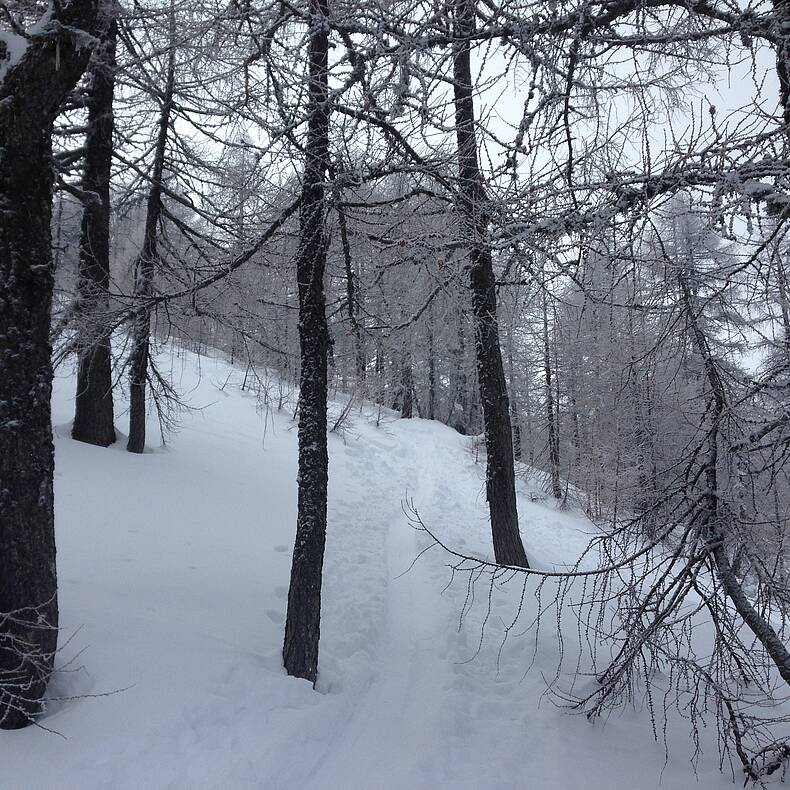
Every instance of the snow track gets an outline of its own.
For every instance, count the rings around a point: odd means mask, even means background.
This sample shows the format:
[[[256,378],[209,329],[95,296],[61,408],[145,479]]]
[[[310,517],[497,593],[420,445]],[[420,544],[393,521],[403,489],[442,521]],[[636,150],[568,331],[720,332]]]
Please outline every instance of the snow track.
[[[379,650],[379,668],[371,685],[359,703],[347,728],[328,756],[315,770],[308,788],[351,787],[389,788],[446,786],[447,775],[443,760],[426,757],[425,744],[438,742],[441,736],[441,712],[436,705],[436,687],[445,668],[444,662],[437,660],[436,647],[445,624],[435,603],[426,604],[426,593],[432,588],[423,563],[412,564],[420,549],[417,533],[407,527],[401,504],[408,492],[419,501],[423,499],[432,471],[410,442],[400,434],[375,450],[375,457],[369,458],[370,450],[359,450],[355,467],[366,490],[377,490],[376,498],[385,506],[380,549],[384,548],[386,559],[386,606]],[[376,487],[381,481],[387,481],[386,488]]]

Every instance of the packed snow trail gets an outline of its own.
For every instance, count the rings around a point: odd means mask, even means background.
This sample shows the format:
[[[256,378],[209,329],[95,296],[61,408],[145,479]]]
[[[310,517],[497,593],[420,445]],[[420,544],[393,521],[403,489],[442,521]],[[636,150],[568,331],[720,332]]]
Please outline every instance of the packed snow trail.
[[[383,504],[385,532],[382,548],[386,554],[386,620],[381,639],[380,654],[381,664],[374,681],[342,736],[328,755],[316,768],[307,787],[375,787],[386,788],[451,786],[444,761],[429,758],[425,753],[425,743],[438,742],[442,736],[441,712],[434,704],[436,686],[442,684],[447,662],[437,659],[434,648],[444,619],[437,616],[438,605],[423,596],[432,588],[423,563],[413,563],[419,552],[417,533],[406,525],[401,503],[407,493],[419,502],[426,498],[426,487],[433,471],[406,431],[398,430],[389,443],[370,458],[370,449],[358,448],[353,465],[358,481],[368,490],[376,492],[376,500]],[[380,481],[387,481],[384,488],[375,485]]]
[[[400,419],[385,410],[379,425],[375,409],[354,410],[344,431],[330,435],[329,523],[325,569],[318,690],[283,673],[280,656],[295,519],[296,431],[289,412],[263,412],[256,397],[239,389],[244,374],[224,363],[183,354],[172,362],[176,379],[194,407],[168,445],[136,457],[123,451],[123,441],[108,450],[81,445],[69,439],[74,381],[70,375],[57,380],[52,418],[56,427],[56,494],[64,670],[51,689],[55,700],[41,724],[65,737],[35,728],[0,735],[0,790],[484,790],[503,787],[537,790],[733,787],[718,771],[714,727],[701,732],[706,753],[694,778],[686,721],[672,721],[667,766],[645,710],[628,710],[601,726],[561,711],[544,696],[546,678],[555,676],[558,649],[552,625],[544,625],[536,650],[533,636],[511,637],[500,655],[501,625],[512,617],[515,590],[497,590],[485,640],[479,645],[484,606],[475,606],[459,623],[466,592],[465,580],[441,594],[449,578],[446,557],[433,548],[405,573],[425,544],[425,536],[411,529],[400,505],[408,495],[429,525],[464,552],[491,555],[481,463],[475,464],[470,440],[435,422]],[[528,556],[541,565],[572,561],[587,542],[590,525],[578,516],[529,499],[521,482],[520,517]]]

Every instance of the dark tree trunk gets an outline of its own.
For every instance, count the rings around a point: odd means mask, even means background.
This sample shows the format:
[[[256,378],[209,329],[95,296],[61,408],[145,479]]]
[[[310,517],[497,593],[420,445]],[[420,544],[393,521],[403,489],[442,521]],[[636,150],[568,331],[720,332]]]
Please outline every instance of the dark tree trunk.
[[[376,375],[380,378],[383,374],[385,369],[385,361],[383,344],[380,338],[378,338],[376,343],[375,366]]]
[[[467,408],[467,391],[468,385],[465,370],[466,360],[463,320],[463,313],[460,308],[458,312],[457,337],[458,342],[451,350],[451,356],[452,360],[449,393],[447,401],[447,416],[445,422],[464,436],[468,432],[465,423]]]
[[[82,218],[78,286],[80,332],[78,376],[72,437],[77,440],[100,446],[107,446],[115,442],[110,339],[102,324],[109,306],[108,292],[110,276],[110,183],[113,148],[113,103],[117,22],[115,18],[101,20],[101,47],[93,53],[90,68],[88,127],[82,189],[91,196],[85,204]]]
[[[163,94],[150,188],[147,203],[146,218],[142,250],[136,263],[136,296],[142,303],[134,319],[131,332],[132,342],[129,363],[130,400],[127,451],[134,453],[142,453],[145,447],[146,429],[146,390],[150,345],[151,310],[146,302],[152,293],[155,268],[158,258],[158,242],[159,224],[162,213],[162,183],[175,83],[175,12],[171,1],[170,12],[170,45],[165,89]]]
[[[649,539],[653,540],[655,536],[654,526],[658,517],[655,505],[657,498],[655,488],[656,481],[651,468],[651,461],[655,456],[653,449],[653,441],[654,429],[651,425],[651,413],[649,383],[649,364],[645,361],[640,361],[640,351],[644,344],[637,349],[637,336],[644,341],[644,323],[639,327],[635,324],[632,311],[629,311],[628,324],[630,343],[630,361],[631,369],[640,373],[631,377],[631,392],[634,428],[634,443],[637,455],[637,490],[634,503],[634,510],[647,525]],[[637,300],[638,288],[637,271],[633,272],[633,298]],[[578,439],[576,445],[577,455],[579,444]],[[579,433],[575,426],[575,436]],[[578,427],[578,419],[574,424]]]
[[[326,0],[310,0],[311,24],[309,48],[309,78],[308,125],[300,218],[300,241],[296,260],[299,295],[299,325],[301,366],[298,441],[299,445],[297,526],[291,572],[283,653],[284,666],[289,675],[307,679],[314,684],[317,678],[320,630],[322,572],[326,536],[328,468],[327,433],[327,359],[329,336],[325,310],[324,277],[326,262],[325,214],[326,206],[324,183],[328,168],[328,146],[330,115],[328,96],[328,59],[329,45],[328,26],[323,23],[329,12]]]
[[[779,84],[779,95],[786,138],[790,138],[790,37],[785,35],[780,37],[779,42],[776,46],[776,67]],[[790,357],[790,314],[788,310],[788,292],[783,259],[777,251],[775,260],[783,323],[785,355]],[[790,0],[773,0],[772,4],[777,23],[777,28],[786,30],[790,24]],[[786,213],[786,207],[782,206],[774,211]]]
[[[74,29],[95,33],[96,2],[74,0],[61,5],[59,13],[60,31],[48,38],[31,40],[22,59],[10,68],[0,87],[0,302],[0,528],[0,613],[14,613],[14,618],[0,618],[0,728],[24,728],[39,712],[56,651],[58,618],[53,489],[54,458],[50,411],[52,372],[49,338],[53,280],[50,226],[52,198],[51,132],[59,106],[82,74],[90,52],[85,48],[76,49]]]
[[[560,474],[559,447],[554,398],[552,387],[552,370],[548,321],[548,301],[545,289],[543,295],[543,341],[544,371],[546,391],[546,413],[550,475],[552,496],[558,500],[562,498],[562,491],[560,481]]]
[[[780,102],[782,109],[786,137],[790,138],[790,37],[784,35],[777,46],[776,56],[777,70],[780,92]],[[777,251],[775,262],[784,333],[785,356],[790,355],[790,310],[788,306],[788,291],[783,258]],[[773,0],[773,6],[776,17],[785,30],[790,23],[790,0]]]
[[[517,408],[515,405],[512,411],[512,429],[514,453],[514,459],[521,462],[523,453],[522,453],[521,430]]]
[[[470,401],[470,388],[467,373],[466,330],[465,312],[460,309],[458,319],[457,380],[457,387],[460,412],[459,419],[454,427],[464,435],[469,434],[471,426]]]
[[[354,344],[356,377],[358,385],[362,385],[366,377],[366,360],[361,326],[359,321],[355,278],[345,210],[342,204],[342,194],[338,194],[336,205],[344,261],[346,284],[346,307]],[[330,175],[333,179],[336,175],[330,171]]]
[[[436,409],[436,392],[437,388],[436,365],[435,332],[435,321],[433,303],[429,304],[428,319],[427,341],[428,349],[428,401],[426,415],[427,419],[431,420],[435,419]]]
[[[401,367],[400,400],[400,404],[401,418],[411,419],[413,417],[414,405],[414,387],[411,355],[407,353],[403,356]]]
[[[511,334],[508,339],[508,344],[507,353],[511,395],[510,403],[511,407],[511,423],[514,459],[517,461],[522,461],[522,444],[521,439],[520,412],[519,405],[515,395],[515,375],[513,357],[513,339]]]
[[[486,236],[488,222],[486,197],[478,160],[470,59],[470,39],[474,26],[474,0],[456,0],[456,42],[453,51],[455,114],[459,176],[459,193],[458,208],[464,232],[469,244],[470,269],[478,380],[484,422],[487,454],[487,490],[495,557],[498,563],[528,567],[527,559],[518,528],[512,438],[508,398],[500,348],[496,308],[496,289],[491,251]]]
[[[790,357],[790,302],[788,298],[788,285],[782,255],[777,251],[774,257],[774,266],[776,273],[779,301],[782,319],[783,335],[783,347],[786,360]]]

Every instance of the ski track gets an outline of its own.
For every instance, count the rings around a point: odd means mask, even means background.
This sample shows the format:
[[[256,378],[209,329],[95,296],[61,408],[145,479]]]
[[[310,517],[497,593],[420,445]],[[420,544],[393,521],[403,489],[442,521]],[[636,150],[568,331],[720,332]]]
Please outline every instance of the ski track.
[[[377,450],[372,458],[369,452],[358,452],[354,466],[364,484],[374,484],[369,469],[377,468],[377,479],[390,481],[387,490],[378,490],[382,501],[388,503],[383,540],[386,553],[386,599],[385,620],[379,652],[380,669],[343,733],[324,760],[315,767],[308,789],[359,787],[387,790],[408,787],[443,787],[448,778],[442,759],[429,759],[424,744],[438,741],[441,728],[441,711],[435,707],[435,688],[443,668],[435,656],[436,638],[443,625],[435,615],[436,608],[424,605],[429,588],[424,564],[412,564],[419,551],[417,533],[406,526],[401,503],[408,495],[418,502],[427,500],[432,494],[432,473],[427,454],[417,452],[412,443],[399,436]]]

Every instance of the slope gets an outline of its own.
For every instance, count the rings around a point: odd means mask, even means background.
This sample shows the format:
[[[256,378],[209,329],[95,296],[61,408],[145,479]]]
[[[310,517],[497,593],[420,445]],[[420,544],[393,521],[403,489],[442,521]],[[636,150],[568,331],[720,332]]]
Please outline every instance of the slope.
[[[261,410],[259,397],[240,389],[244,371],[183,352],[173,357],[174,374],[192,407],[168,445],[139,456],[81,445],[68,438],[74,377],[58,378],[54,402],[57,466],[56,487],[63,638],[61,666],[43,728],[3,734],[0,741],[0,789],[9,790],[256,788],[260,790],[430,788],[722,788],[732,783],[718,772],[714,729],[702,734],[705,754],[694,777],[686,722],[670,728],[670,760],[653,737],[646,710],[628,710],[602,727],[562,711],[545,696],[546,679],[555,675],[560,646],[553,627],[544,626],[537,646],[532,635],[512,636],[501,650],[501,633],[519,599],[507,588],[497,592],[481,645],[480,634],[487,607],[474,604],[462,619],[467,582],[450,584],[446,557],[432,548],[409,570],[426,537],[410,528],[400,503],[410,496],[428,524],[464,552],[490,554],[482,476],[465,439],[441,424],[356,409],[342,434],[330,434],[330,496],[320,674],[317,692],[282,672],[280,652],[295,513],[296,432],[290,413]],[[574,560],[593,528],[582,518],[530,500],[523,484],[519,506],[528,555],[545,566]]]

